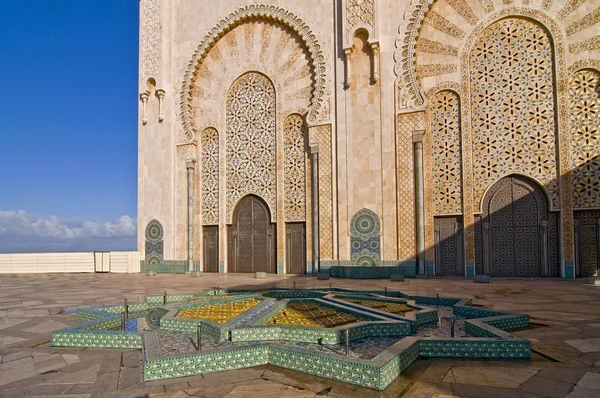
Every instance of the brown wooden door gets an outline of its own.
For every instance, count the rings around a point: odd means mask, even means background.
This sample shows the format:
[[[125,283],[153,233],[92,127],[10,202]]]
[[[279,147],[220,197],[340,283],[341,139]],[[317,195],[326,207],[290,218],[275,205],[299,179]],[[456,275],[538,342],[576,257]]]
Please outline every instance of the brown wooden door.
[[[448,217],[434,217],[435,241],[435,257],[436,275],[441,276],[464,276],[462,255],[463,251],[462,226],[462,216],[450,216]]]
[[[219,248],[218,241],[218,226],[203,226],[203,262],[204,272],[219,272],[219,264],[218,252]]]
[[[270,221],[270,213],[265,203],[256,196],[248,196],[239,203],[234,213],[234,222],[230,229],[229,250],[229,256],[232,272],[241,273],[266,272],[273,273],[275,268],[275,241],[274,226]]]
[[[305,222],[300,223],[286,223],[286,255],[287,273],[294,274],[304,274],[306,271],[306,253],[305,230]]]

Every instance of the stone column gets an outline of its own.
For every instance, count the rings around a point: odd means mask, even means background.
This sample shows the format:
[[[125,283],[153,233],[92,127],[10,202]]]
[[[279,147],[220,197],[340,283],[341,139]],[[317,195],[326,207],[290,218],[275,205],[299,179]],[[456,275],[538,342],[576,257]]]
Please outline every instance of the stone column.
[[[320,272],[320,259],[319,236],[319,195],[318,172],[318,144],[314,144],[310,146],[311,157],[312,185],[312,249],[313,273]]]
[[[346,70],[346,88],[350,88],[352,80],[351,75],[351,56],[352,48],[348,48],[344,49],[345,58]]]
[[[194,182],[194,173],[196,160],[190,159],[186,161],[187,176],[188,208],[188,223],[187,227],[188,237],[188,272],[194,272],[193,255],[193,221],[194,217],[193,206]]]
[[[417,275],[425,275],[425,228],[424,205],[424,188],[423,165],[423,139],[424,131],[413,131],[414,155],[414,168],[415,190],[416,241],[417,259]]]

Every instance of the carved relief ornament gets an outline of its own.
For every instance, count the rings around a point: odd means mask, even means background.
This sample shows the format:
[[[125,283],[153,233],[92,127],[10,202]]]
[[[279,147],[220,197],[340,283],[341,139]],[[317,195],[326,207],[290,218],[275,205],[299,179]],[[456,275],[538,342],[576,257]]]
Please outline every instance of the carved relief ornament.
[[[266,5],[248,5],[230,14],[211,29],[198,46],[186,68],[181,86],[180,105],[181,116],[183,128],[188,139],[192,140],[197,131],[193,118],[192,103],[192,91],[198,69],[211,49],[221,37],[242,23],[249,20],[264,19],[283,24],[298,34],[305,44],[310,56],[310,60],[314,73],[313,90],[307,120],[310,124],[321,123],[326,116],[323,111],[326,93],[326,85],[327,81],[325,59],[321,46],[317,41],[314,32],[296,15],[282,8]]]

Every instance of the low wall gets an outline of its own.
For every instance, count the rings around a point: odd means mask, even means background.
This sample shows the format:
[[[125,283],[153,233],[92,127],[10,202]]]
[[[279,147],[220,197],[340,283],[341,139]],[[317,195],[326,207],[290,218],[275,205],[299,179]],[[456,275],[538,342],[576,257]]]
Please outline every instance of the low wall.
[[[0,273],[86,273],[101,272],[124,273],[136,273],[140,272],[140,252],[71,252],[69,253],[26,253],[0,254]]]

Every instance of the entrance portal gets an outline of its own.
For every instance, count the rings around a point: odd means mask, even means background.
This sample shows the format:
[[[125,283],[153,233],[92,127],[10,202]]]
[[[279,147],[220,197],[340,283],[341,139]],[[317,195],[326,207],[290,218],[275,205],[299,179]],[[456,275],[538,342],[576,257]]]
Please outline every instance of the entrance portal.
[[[550,273],[548,265],[549,255],[549,233],[556,234],[556,228],[548,228],[549,222],[553,224],[553,218],[548,211],[547,197],[537,184],[526,178],[518,176],[508,176],[495,183],[487,193],[483,201],[482,228],[482,234],[483,268],[484,273],[492,276],[511,277],[533,277],[548,276]]]
[[[229,272],[242,273],[267,272],[274,273],[275,267],[276,251],[274,226],[271,222],[270,212],[266,204],[258,196],[250,195],[240,201],[235,210],[233,223],[229,228],[228,257],[229,263],[228,268]]]

